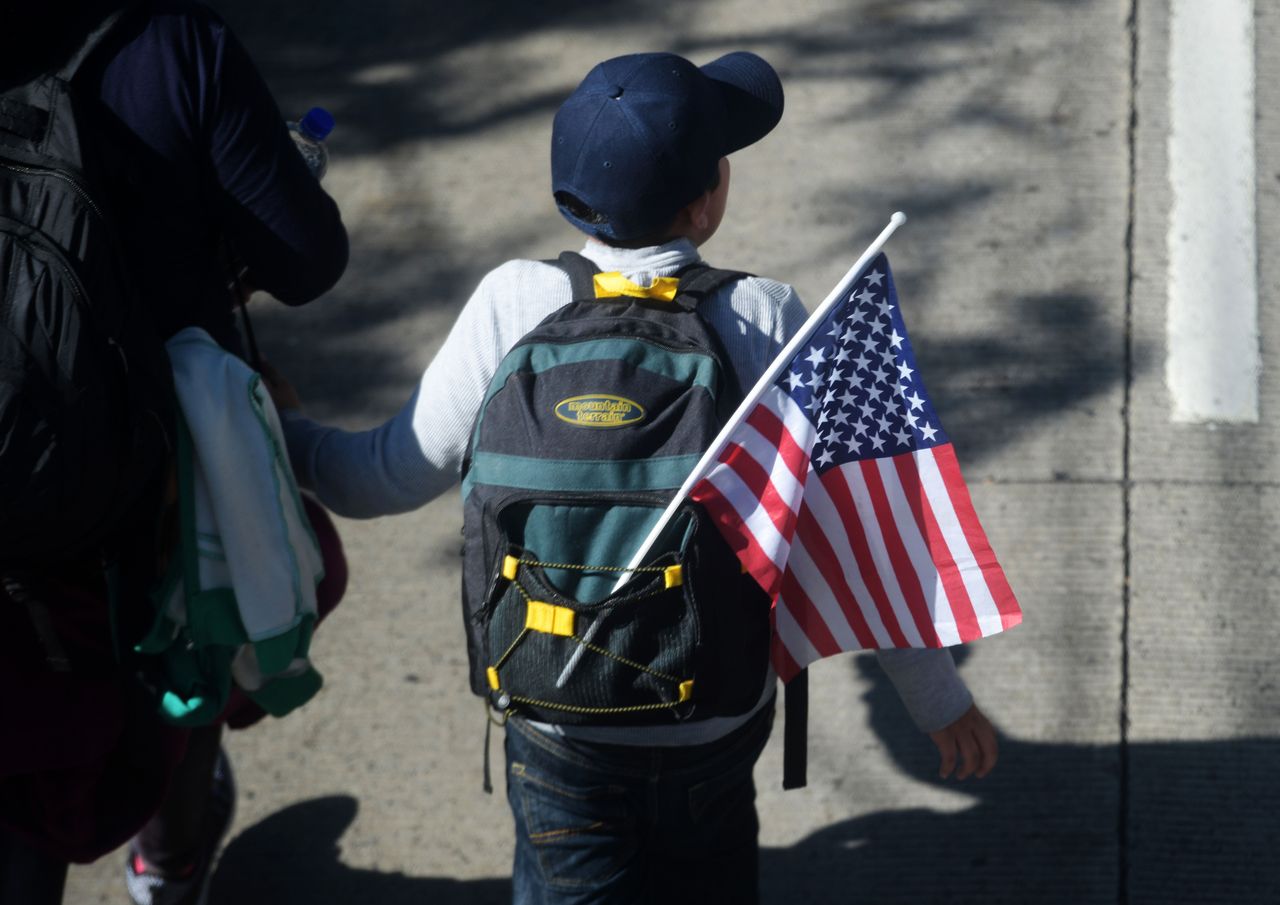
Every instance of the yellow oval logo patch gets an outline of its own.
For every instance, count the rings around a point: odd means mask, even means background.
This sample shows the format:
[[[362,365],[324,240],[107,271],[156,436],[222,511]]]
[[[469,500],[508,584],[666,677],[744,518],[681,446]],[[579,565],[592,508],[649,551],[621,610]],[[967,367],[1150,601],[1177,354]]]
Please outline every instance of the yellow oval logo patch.
[[[576,427],[601,428],[613,428],[636,424],[644,420],[646,414],[644,408],[634,401],[618,396],[607,394],[588,394],[565,399],[556,405],[555,414],[559,419]]]

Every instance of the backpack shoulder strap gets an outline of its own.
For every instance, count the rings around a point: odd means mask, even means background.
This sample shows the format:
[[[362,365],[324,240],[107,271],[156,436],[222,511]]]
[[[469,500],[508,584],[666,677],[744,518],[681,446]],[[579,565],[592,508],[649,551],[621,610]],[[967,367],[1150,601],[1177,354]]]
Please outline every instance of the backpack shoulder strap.
[[[91,29],[80,46],[62,66],[57,72],[57,76],[64,81],[70,82],[85,63],[125,17],[132,13],[140,4],[136,2],[122,4],[104,17],[100,23]]]
[[[586,257],[577,252],[565,251],[556,260],[547,262],[561,269],[570,277],[572,297],[573,301],[588,301],[595,299],[594,278],[595,274],[600,272],[598,267]]]
[[[751,276],[751,274],[740,271],[715,268],[700,262],[696,262],[681,269],[677,274],[680,281],[677,299],[688,296],[694,305],[728,283]]]
[[[59,84],[69,86],[80,70],[124,20],[141,5],[137,2],[128,2],[114,9],[89,31],[79,46],[60,67],[37,74],[27,81],[6,87],[0,98],[0,143],[8,150],[29,154],[42,152],[51,138],[50,134],[60,93]]]

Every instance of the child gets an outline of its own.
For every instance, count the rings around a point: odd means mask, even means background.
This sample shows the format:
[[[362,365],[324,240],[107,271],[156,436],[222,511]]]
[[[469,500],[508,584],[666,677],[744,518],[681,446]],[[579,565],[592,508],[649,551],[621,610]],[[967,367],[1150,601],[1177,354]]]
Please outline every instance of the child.
[[[775,682],[771,681],[749,713],[654,726],[548,725],[513,715],[507,725],[508,792],[517,832],[513,885],[516,902],[757,901],[757,829],[752,768],[771,730]],[[597,65],[557,112],[552,133],[552,188],[559,211],[588,238],[581,253],[601,272],[618,272],[635,286],[647,287],[700,259],[697,249],[714,235],[723,218],[730,184],[729,154],[764,137],[780,120],[784,96],[776,72],[758,56],[738,51],[700,68],[675,55],[652,53],[619,57]],[[489,273],[479,284],[403,411],[370,432],[347,433],[313,423],[294,410],[298,401],[287,384],[277,384],[291,455],[301,484],[315,488],[325,505],[344,516],[369,517],[415,509],[454,485],[488,384],[503,357],[524,334],[571,299],[570,277],[554,264],[513,259]],[[959,680],[946,650],[910,650],[879,653],[919,727],[932,733],[948,775],[961,755],[961,777],[988,772],[995,760],[995,735]],[[742,385],[750,387],[807,317],[792,287],[771,280],[744,276],[711,292],[696,309],[718,337]]]

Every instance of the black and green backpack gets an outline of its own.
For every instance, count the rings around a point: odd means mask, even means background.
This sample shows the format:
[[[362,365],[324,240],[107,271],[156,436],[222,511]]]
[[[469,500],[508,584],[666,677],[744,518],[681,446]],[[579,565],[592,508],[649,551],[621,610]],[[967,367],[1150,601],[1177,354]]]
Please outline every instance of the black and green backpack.
[[[682,507],[643,565],[628,574],[627,566],[675,493],[743,396],[719,340],[695,309],[700,299],[743,274],[694,264],[664,281],[666,298],[634,297],[619,274],[599,274],[588,258],[565,252],[557,263],[570,277],[574,300],[543,320],[507,353],[489,386],[472,435],[464,477],[464,610],[473,689],[497,710],[557,724],[647,725],[746,713],[758,702],[767,673],[770,631],[768,598],[747,574],[706,514],[693,502]]]

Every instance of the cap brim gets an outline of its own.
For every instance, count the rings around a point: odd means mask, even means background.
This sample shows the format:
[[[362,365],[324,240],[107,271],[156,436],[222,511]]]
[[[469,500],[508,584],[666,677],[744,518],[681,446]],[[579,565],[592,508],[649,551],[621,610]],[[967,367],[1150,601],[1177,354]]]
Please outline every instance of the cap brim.
[[[756,54],[744,51],[738,51],[723,56],[699,68],[701,72],[717,84],[727,111],[725,130],[726,145],[722,153],[726,155],[759,141],[777,125],[783,113],[784,97],[780,79],[771,65]]]

